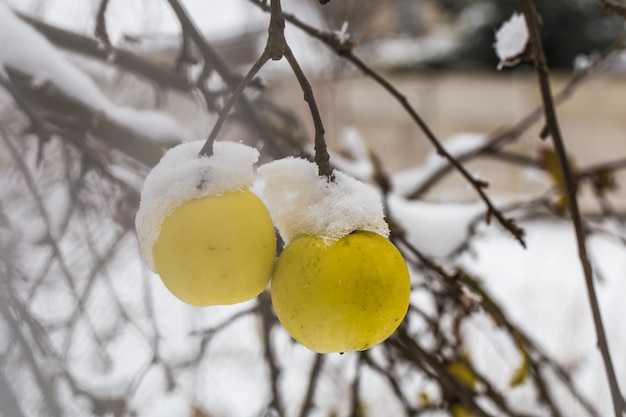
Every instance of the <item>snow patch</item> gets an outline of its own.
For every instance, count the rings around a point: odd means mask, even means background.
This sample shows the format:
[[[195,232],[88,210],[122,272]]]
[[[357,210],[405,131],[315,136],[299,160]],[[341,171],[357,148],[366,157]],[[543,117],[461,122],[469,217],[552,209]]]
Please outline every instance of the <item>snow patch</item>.
[[[216,142],[213,146],[213,155],[209,157],[198,155],[205,141],[194,141],[181,144],[169,150],[147,176],[141,194],[140,206],[136,216],[136,227],[140,242],[143,257],[147,265],[152,271],[156,270],[152,254],[152,248],[158,237],[162,222],[173,210],[187,201],[211,195],[217,196],[229,192],[249,188],[254,180],[252,165],[258,160],[259,154],[257,150],[242,144],[233,142]]]
[[[155,111],[146,111],[118,105],[110,101],[98,87],[95,82],[74,65],[40,33],[16,16],[4,3],[0,3],[0,72],[4,73],[5,67],[9,67],[32,77],[34,83],[51,83],[68,97],[107,117],[115,123],[125,127],[162,145],[171,145],[189,138],[190,134],[184,126],[167,114]]]
[[[484,206],[480,203],[471,203],[467,204],[457,203],[440,204],[421,201],[410,201],[396,195],[391,195],[388,201],[390,211],[393,217],[406,232],[408,240],[425,255],[442,258],[449,255],[467,239],[470,225],[484,210]]]
[[[339,171],[334,170],[335,182],[330,182],[324,177],[318,175],[317,166],[313,163],[300,158],[285,158],[261,166],[258,171],[266,180],[264,196],[275,223],[285,243],[300,235],[311,235],[332,240],[338,240],[356,230],[372,231],[388,238],[389,228],[385,220],[380,196],[375,189]]]
[[[450,162],[434,150],[427,156],[422,165],[408,170],[396,173],[392,176],[391,180],[393,188],[395,194],[406,195],[418,188],[422,183],[428,179],[438,170]],[[481,133],[460,133],[452,136],[442,143],[447,152],[455,158],[475,150],[483,146],[486,140],[487,136]]]
[[[347,127],[342,130],[338,139],[338,151],[329,150],[334,165],[341,171],[362,181],[372,178],[375,170],[370,156],[370,150],[358,130],[354,127]]]
[[[529,35],[524,16],[519,13],[513,13],[509,20],[505,21],[495,34],[495,42],[494,46],[496,54],[500,60],[498,67],[500,69],[510,63],[514,63],[516,58],[523,53],[529,40]]]

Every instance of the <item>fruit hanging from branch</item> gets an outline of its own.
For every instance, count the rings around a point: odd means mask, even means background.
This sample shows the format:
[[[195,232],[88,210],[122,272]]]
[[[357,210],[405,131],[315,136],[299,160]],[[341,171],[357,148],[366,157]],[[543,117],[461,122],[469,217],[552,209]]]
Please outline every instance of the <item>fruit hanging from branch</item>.
[[[271,286],[272,302],[278,318],[287,331],[302,344],[319,353],[365,350],[387,339],[399,326],[407,311],[410,289],[409,276],[406,264],[400,253],[390,241],[377,233],[365,231],[356,231],[338,240],[330,240],[308,235],[301,235],[288,244],[278,259]]]
[[[405,261],[395,246],[386,238],[388,231],[379,197],[374,189],[338,171],[334,172],[334,182],[318,175],[314,164],[301,159],[289,158],[262,166],[259,170],[266,180],[265,195],[277,226],[286,244],[276,263],[271,284],[272,304],[280,322],[293,338],[310,349],[322,353],[367,350],[387,339],[400,325],[408,309],[410,293],[410,277]]]
[[[268,284],[275,258],[276,242],[272,220],[263,202],[249,189],[254,179],[252,166],[259,156],[257,151],[244,145],[230,142],[215,142],[213,156],[198,156],[202,142],[193,142],[181,145],[169,151],[148,176],[142,190],[142,198],[136,221],[144,258],[149,267],[158,274],[170,292],[186,303],[198,306],[233,304],[249,300],[260,294]]]

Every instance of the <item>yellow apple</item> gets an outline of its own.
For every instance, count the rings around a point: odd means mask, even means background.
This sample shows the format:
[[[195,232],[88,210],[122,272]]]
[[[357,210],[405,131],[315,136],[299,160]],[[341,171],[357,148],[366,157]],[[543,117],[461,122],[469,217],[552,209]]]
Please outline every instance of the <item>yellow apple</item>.
[[[261,200],[249,190],[243,190],[191,200],[178,207],[163,220],[158,237],[152,249],[156,270],[167,288],[182,301],[197,306],[232,304],[249,300],[261,293],[268,283],[276,256],[276,240],[272,220],[267,209]]]
[[[385,340],[398,328],[408,309],[410,292],[410,281],[408,269],[402,255],[390,241],[376,233],[365,231],[356,231],[338,240],[328,240],[308,235],[301,235],[289,243],[278,258],[272,278],[271,291],[272,302],[278,319],[292,337],[310,349],[320,353],[366,350]]]

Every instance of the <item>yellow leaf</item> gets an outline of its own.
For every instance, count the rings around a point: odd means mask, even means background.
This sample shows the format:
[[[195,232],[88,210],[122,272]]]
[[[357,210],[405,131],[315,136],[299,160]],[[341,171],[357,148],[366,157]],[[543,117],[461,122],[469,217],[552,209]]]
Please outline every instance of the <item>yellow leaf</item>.
[[[519,346],[521,357],[521,362],[515,370],[509,382],[509,386],[513,388],[521,385],[525,383],[529,376],[530,372],[530,360],[526,348],[520,344]]]
[[[479,381],[478,377],[475,373],[471,368],[465,361],[459,359],[449,362],[446,366],[447,370],[456,380],[470,388],[475,388]]]
[[[453,404],[450,408],[449,410],[453,417],[474,417],[474,415],[465,405],[461,404]]]
[[[564,177],[559,160],[558,156],[553,148],[543,147],[538,150],[540,161],[543,167],[550,176],[555,186],[559,188],[559,193],[554,202],[553,203],[555,208],[560,211],[566,211],[569,202],[567,197],[566,188]],[[576,165],[572,158],[568,156],[568,161],[572,176],[575,182],[577,172]],[[576,181],[573,185],[576,191],[577,186]]]
[[[424,391],[420,391],[418,394],[418,402],[422,407],[426,407],[434,405],[434,401],[428,393]]]

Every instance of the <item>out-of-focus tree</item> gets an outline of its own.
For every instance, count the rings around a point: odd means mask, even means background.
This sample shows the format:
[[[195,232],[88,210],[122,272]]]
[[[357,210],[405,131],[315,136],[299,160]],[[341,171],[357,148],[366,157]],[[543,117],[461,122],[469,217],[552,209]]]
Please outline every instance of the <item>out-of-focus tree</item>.
[[[306,76],[285,44],[278,55],[262,55],[261,67],[272,58],[286,58],[310,106],[316,136],[312,139],[292,110],[266,98],[260,76],[235,69],[232,62],[197,27],[202,16],[189,16],[180,0],[166,1],[181,28],[175,61],[165,64],[146,58],[142,52],[113,45],[107,35],[107,8],[115,1],[101,0],[95,10],[93,35],[78,34],[11,11],[0,3],[0,86],[0,190],[0,416],[66,415],[131,416],[139,415],[366,416],[375,412],[411,416],[440,414],[457,416],[598,415],[598,404],[581,393],[569,370],[515,323],[479,279],[457,263],[461,254],[470,250],[480,227],[489,222],[521,245],[527,244],[521,221],[544,216],[562,221],[566,211],[576,227],[579,246],[584,249],[586,235],[606,233],[623,242],[623,215],[606,198],[615,187],[614,173],[625,167],[624,161],[610,159],[587,169],[572,169],[559,135],[554,110],[579,84],[622,51],[619,43],[571,79],[563,93],[551,94],[541,39],[531,30],[529,49],[537,66],[544,105],[506,130],[498,129],[483,143],[457,156],[446,148],[415,109],[391,82],[358,57],[359,45],[395,31],[426,37],[431,23],[419,13],[449,13],[448,25],[481,11],[480,30],[447,59],[451,65],[468,59],[491,60],[494,27],[511,14],[513,3],[501,7],[499,2],[423,2],[329,1],[320,11],[331,31],[316,29],[295,11],[282,10],[280,1],[249,0],[248,6],[301,31],[333,52],[337,59],[355,66],[395,99],[445,162],[418,180],[409,194],[395,194],[387,169],[374,153],[354,146],[344,157],[333,151],[330,160],[368,165],[366,181],[378,188],[384,199],[393,240],[404,256],[412,272],[412,301],[405,321],[390,339],[372,350],[335,355],[316,355],[292,341],[275,319],[267,292],[243,306],[194,309],[175,301],[141,263],[133,224],[143,178],[167,148],[194,136],[178,111],[185,106],[207,121],[205,133],[246,132],[250,143],[259,147],[265,160],[298,155],[323,164],[324,130]],[[459,173],[477,195],[480,206],[461,232],[465,236],[448,256],[437,257],[425,255],[406,230],[410,223],[389,209],[395,198],[409,206],[451,171]],[[547,62],[563,65],[579,53],[615,41],[614,19],[600,17],[599,6],[586,1],[571,9],[557,1],[540,3]],[[488,192],[488,183],[470,172],[464,164],[481,155],[545,171],[554,177],[554,188],[540,196],[526,196],[508,205],[496,204]],[[469,351],[472,325],[486,330],[486,345],[514,352],[504,371],[479,364]],[[542,135],[554,139],[554,148],[530,158],[506,148],[543,117],[548,121]],[[613,228],[594,227],[577,211],[576,196],[582,184],[590,185]],[[610,358],[601,319],[593,315],[617,417],[626,409]],[[559,30],[572,22],[599,35],[579,44]],[[110,70],[128,94],[116,101],[103,92]],[[580,254],[592,305],[595,297],[590,262]],[[520,1],[530,29],[537,29],[537,17],[528,11],[530,1]],[[350,38],[338,29],[349,21]],[[523,405],[514,395],[524,389]],[[216,121],[229,121],[221,132]],[[86,68],[96,66],[92,76]],[[391,20],[394,30],[384,27]]]

